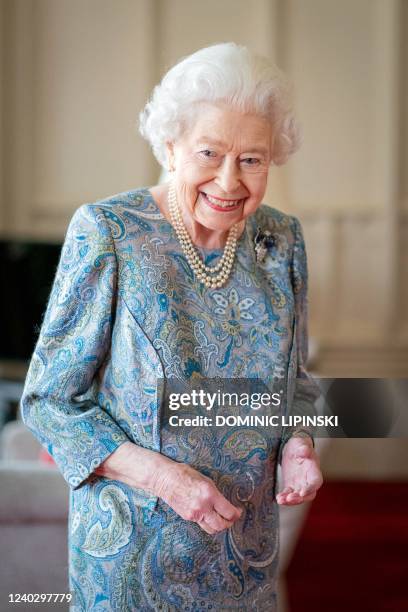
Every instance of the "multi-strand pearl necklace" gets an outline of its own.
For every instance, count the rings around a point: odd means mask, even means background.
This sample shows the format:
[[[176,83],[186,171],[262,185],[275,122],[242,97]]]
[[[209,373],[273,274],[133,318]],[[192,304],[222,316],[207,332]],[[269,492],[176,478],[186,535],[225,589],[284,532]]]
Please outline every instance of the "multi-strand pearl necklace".
[[[205,265],[201,257],[193,243],[183,222],[180,209],[177,200],[176,192],[174,184],[172,180],[169,185],[168,198],[169,212],[172,223],[184,254],[191,268],[198,279],[205,284],[206,288],[218,288],[224,285],[230,275],[234,261],[237,243],[237,226],[233,225],[229,232],[223,255],[221,259],[216,266],[212,267]]]

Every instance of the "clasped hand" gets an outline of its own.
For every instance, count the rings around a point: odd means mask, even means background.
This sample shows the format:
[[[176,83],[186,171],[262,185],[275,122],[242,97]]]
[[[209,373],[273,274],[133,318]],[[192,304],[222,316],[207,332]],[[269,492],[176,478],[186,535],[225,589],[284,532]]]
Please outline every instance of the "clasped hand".
[[[208,533],[212,534],[231,527],[234,522],[240,518],[242,511],[230,503],[218,490],[212,480],[188,465],[173,463],[163,473],[161,481],[156,487],[156,493],[184,519],[196,522]],[[281,505],[297,505],[314,499],[318,490],[323,482],[318,455],[314,449],[311,439],[293,436],[285,445],[282,456],[282,470],[283,490],[275,496],[277,503]]]
[[[222,531],[232,526],[234,522],[240,518],[242,510],[229,502],[221,493],[211,479],[205,476],[187,464],[179,464],[174,461],[174,465],[169,465],[162,475],[156,482],[155,492],[162,499],[185,520],[196,522],[206,533],[213,534]]]
[[[229,528],[242,516],[242,509],[235,506],[225,498],[212,480],[187,464],[177,462],[155,451],[138,446],[130,442],[124,442],[94,471],[97,475],[119,480],[135,488],[141,488],[161,498],[183,519],[196,522],[203,530],[211,535]],[[282,456],[282,473],[284,488],[276,497],[278,504],[293,505],[314,499],[317,490],[323,482],[317,455],[314,450],[310,439],[293,437],[285,445]]]

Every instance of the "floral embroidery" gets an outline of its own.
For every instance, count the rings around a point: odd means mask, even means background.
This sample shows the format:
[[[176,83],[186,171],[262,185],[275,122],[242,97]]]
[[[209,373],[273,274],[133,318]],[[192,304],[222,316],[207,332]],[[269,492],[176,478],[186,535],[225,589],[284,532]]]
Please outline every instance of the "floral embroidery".
[[[228,294],[228,299],[226,299],[222,293],[216,292],[212,293],[212,297],[218,305],[214,310],[214,314],[227,315],[230,323],[233,321],[238,323],[241,318],[247,320],[253,320],[253,316],[248,311],[255,302],[252,298],[247,297],[240,300],[236,288],[231,288]]]

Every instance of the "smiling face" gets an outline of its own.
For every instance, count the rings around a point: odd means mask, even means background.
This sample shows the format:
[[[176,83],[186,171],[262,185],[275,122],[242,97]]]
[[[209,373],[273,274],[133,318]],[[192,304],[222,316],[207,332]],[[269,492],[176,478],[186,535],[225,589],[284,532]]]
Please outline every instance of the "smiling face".
[[[192,125],[176,143],[167,143],[170,165],[175,168],[174,177],[178,201],[182,211],[183,219],[194,241],[203,243],[213,234],[218,234],[218,238],[237,223],[242,231],[245,218],[254,213],[262,201],[266,189],[272,149],[272,135],[270,123],[258,115],[241,113],[222,104],[202,103]]]

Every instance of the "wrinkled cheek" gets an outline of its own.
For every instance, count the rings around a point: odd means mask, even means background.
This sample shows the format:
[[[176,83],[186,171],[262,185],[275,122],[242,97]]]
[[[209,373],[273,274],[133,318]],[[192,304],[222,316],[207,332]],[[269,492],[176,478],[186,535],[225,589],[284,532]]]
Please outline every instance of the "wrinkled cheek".
[[[184,204],[184,208],[189,216],[193,215],[195,210],[196,210],[197,206],[199,206],[200,200],[199,193],[195,190],[189,190],[186,195],[185,197]]]
[[[260,205],[261,201],[258,203],[255,199],[251,198],[246,201],[244,205],[244,209],[243,213],[245,218],[254,213]]]

